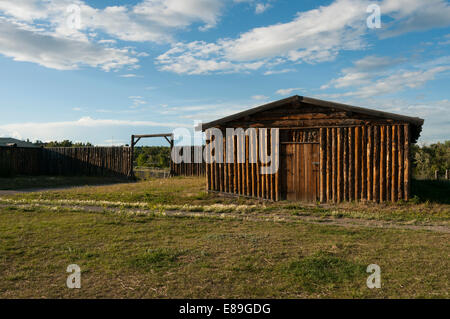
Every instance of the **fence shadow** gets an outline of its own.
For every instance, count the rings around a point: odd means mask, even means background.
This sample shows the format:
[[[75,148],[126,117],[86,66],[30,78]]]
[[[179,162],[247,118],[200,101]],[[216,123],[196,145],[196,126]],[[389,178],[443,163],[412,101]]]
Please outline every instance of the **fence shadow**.
[[[411,197],[417,196],[423,202],[427,201],[435,203],[444,204],[450,204],[450,181],[440,180],[417,180],[413,179],[411,185]]]
[[[77,148],[59,147],[57,148],[0,148],[0,175],[8,177],[19,175],[28,175],[35,176],[42,175],[65,176],[92,176],[115,177],[128,177],[131,167],[131,153],[129,147],[87,147]]]

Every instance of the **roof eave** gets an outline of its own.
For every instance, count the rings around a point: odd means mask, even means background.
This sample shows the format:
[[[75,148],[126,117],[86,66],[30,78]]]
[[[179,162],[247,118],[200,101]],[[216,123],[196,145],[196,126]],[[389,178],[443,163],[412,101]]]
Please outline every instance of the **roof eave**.
[[[201,128],[202,132],[208,129],[219,126],[234,120],[260,112],[272,109],[285,104],[295,102],[301,102],[329,108],[335,108],[351,112],[357,112],[363,114],[371,115],[387,119],[397,120],[407,122],[421,127],[424,123],[423,119],[416,117],[411,117],[388,112],[375,110],[339,103],[321,100],[302,96],[294,95],[294,96],[266,104],[222,118],[217,120],[202,124]]]

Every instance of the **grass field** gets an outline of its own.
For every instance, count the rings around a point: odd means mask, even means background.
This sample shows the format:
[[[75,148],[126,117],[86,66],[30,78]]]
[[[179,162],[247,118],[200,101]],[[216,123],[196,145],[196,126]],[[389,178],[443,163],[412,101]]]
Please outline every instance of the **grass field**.
[[[304,204],[283,202],[273,203],[251,199],[218,197],[204,192],[204,178],[174,178],[104,186],[88,186],[63,190],[0,196],[0,298],[30,297],[99,298],[143,297],[148,298],[318,298],[410,298],[448,298],[450,269],[449,256],[450,231],[449,226],[450,206],[443,201],[417,198],[410,203],[384,204],[343,203],[337,206]],[[366,287],[366,266],[378,263],[382,272],[382,289],[372,289]],[[78,264],[82,271],[82,289],[67,289],[66,284],[68,264]]]

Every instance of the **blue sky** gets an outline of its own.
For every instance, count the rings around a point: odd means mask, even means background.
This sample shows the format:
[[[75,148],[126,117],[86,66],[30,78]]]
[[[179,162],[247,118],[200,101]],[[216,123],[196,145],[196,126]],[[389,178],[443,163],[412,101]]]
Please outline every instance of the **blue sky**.
[[[170,132],[177,127],[192,128],[195,120],[207,121],[271,101],[297,94],[424,118],[426,122],[419,142],[428,143],[450,139],[450,2],[443,0],[385,0],[379,1],[347,0],[322,1],[254,0],[136,0],[132,1],[24,0],[1,0],[0,5],[0,135],[33,140],[58,140],[67,139],[104,145],[129,143],[130,134]],[[366,21],[372,13],[366,11],[369,4],[377,4],[381,10],[381,28],[369,28]],[[147,140],[143,144],[164,144],[163,140]]]

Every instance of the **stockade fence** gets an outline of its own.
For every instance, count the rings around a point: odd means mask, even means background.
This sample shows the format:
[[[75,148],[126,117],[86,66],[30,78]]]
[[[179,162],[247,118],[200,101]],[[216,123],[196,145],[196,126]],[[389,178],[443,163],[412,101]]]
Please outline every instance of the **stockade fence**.
[[[0,147],[0,176],[27,175],[57,175],[100,176],[117,176],[130,177],[132,164],[131,152],[129,147],[79,147],[71,148],[67,147],[45,148]]]
[[[180,159],[185,159],[177,163],[173,160],[175,156],[171,156],[170,167],[172,177],[173,176],[206,176],[206,166],[203,157],[204,146],[174,146],[172,149],[172,154],[178,154]],[[186,151],[191,153],[189,154],[185,154]]]

